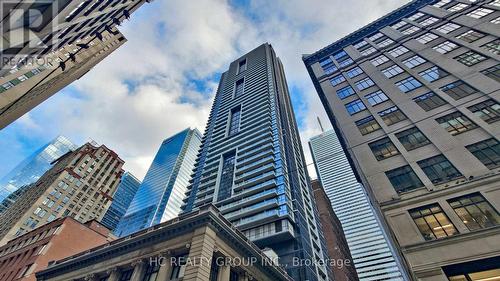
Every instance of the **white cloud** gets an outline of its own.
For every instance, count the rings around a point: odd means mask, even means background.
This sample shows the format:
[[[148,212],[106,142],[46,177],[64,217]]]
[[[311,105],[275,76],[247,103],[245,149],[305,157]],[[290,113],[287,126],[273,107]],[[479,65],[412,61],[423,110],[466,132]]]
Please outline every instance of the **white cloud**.
[[[85,141],[89,137],[115,150],[126,162],[126,167],[141,179],[163,139],[189,126],[203,130],[218,82],[214,73],[224,72],[231,61],[264,42],[271,43],[284,64],[289,86],[294,89],[295,112],[300,121],[302,139],[307,162],[311,162],[307,140],[320,132],[315,117],[320,116],[326,128],[329,123],[301,59],[302,53],[310,53],[319,49],[403,4],[406,0],[351,0],[347,5],[345,1],[317,0],[253,0],[244,8],[232,6],[232,2],[220,0],[170,0],[166,1],[155,1],[142,7],[121,30],[128,39],[127,43],[80,80],[43,104],[36,111],[37,118],[26,116],[16,123],[22,126],[37,127],[52,124],[45,132],[47,140],[61,133],[75,140]]]

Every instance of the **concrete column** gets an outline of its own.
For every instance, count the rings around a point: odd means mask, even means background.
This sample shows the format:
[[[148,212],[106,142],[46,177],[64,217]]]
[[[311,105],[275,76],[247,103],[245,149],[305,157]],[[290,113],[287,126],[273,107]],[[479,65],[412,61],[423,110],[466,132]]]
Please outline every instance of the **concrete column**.
[[[189,246],[190,248],[188,257],[192,261],[186,265],[184,276],[184,280],[197,281],[204,281],[209,280],[210,276],[211,264],[211,260],[213,256],[215,245],[216,238],[217,236],[215,232],[207,226],[195,230],[193,237]],[[198,264],[192,264],[195,260]]]
[[[108,281],[118,281],[120,276],[120,270],[119,272],[118,268],[115,267],[107,271],[107,273],[109,276]]]
[[[217,280],[218,281],[229,281],[230,279],[230,266],[228,265],[222,265],[224,266],[220,266],[218,275]]]
[[[160,255],[159,260],[161,261],[159,271],[158,273],[157,280],[162,281],[164,281],[169,280],[169,279],[171,272],[172,265],[171,264],[170,255],[165,254],[161,254],[163,255]]]
[[[142,281],[143,278],[146,270],[146,262],[143,260],[139,260],[132,263],[133,268],[134,266],[134,271],[131,277],[130,281]]]

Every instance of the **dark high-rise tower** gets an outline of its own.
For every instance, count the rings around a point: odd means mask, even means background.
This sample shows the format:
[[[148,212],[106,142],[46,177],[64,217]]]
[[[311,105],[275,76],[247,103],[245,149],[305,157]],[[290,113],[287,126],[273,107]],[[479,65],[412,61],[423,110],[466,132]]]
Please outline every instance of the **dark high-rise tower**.
[[[207,125],[189,189],[185,200],[184,211],[190,211],[208,203],[215,203],[226,218],[242,231],[246,236],[262,248],[271,248],[279,257],[279,263],[287,265],[286,270],[296,280],[328,280],[325,266],[309,263],[323,259],[324,252],[323,237],[319,225],[319,218],[309,183],[302,150],[282,64],[270,44],[263,44],[230,64],[229,70],[223,73]],[[303,264],[292,262],[302,260]]]

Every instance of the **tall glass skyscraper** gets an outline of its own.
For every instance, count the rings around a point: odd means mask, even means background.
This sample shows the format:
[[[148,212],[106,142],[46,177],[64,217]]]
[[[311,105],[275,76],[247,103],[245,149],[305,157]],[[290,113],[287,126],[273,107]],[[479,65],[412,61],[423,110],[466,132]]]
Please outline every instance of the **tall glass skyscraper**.
[[[403,280],[399,264],[395,259],[386,235],[362,186],[357,180],[337,137],[334,131],[330,130],[312,138],[309,143],[318,176],[337,216],[341,222],[353,260],[360,281],[377,280]]]
[[[108,209],[106,213],[100,222],[111,230],[114,230],[117,226],[122,217],[124,216],[134,197],[141,183],[134,175],[129,172],[125,172],[121,179],[120,183],[116,190],[115,194],[113,196],[113,200],[111,205]]]
[[[23,186],[27,185],[36,181],[47,171],[52,167],[51,163],[55,160],[71,150],[74,150],[78,147],[69,140],[63,136],[59,136],[40,148],[27,158],[20,163],[0,180],[0,202],[8,204],[17,197],[12,193]],[[11,193],[7,201],[3,202]]]
[[[313,262],[324,258],[324,238],[319,226],[319,218],[308,178],[294,114],[292,107],[282,64],[271,46],[267,42],[231,63],[228,70],[222,75],[195,166],[194,174],[185,199],[184,212],[194,210],[205,204],[213,203],[221,210],[222,214],[244,233],[248,238],[262,248],[271,248],[279,257],[280,264],[286,265],[287,272],[296,280],[328,280],[326,268]],[[293,263],[294,259],[304,263]]]
[[[201,133],[196,129],[189,129],[189,128],[163,141],[143,181],[133,199],[127,211],[116,227],[115,232],[118,236],[125,236],[148,227],[173,218],[177,216],[181,210],[182,200],[184,198],[195,161],[197,153],[201,143]]]

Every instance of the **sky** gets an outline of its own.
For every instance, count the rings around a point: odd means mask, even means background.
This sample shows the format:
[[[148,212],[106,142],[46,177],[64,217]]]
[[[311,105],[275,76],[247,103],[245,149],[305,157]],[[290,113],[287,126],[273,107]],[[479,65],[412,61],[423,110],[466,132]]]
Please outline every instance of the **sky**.
[[[33,152],[59,135],[64,135],[77,145],[93,140],[114,150],[125,162],[124,168],[142,180],[162,140],[188,127],[197,128],[203,131],[216,90],[221,73],[227,70],[230,62],[265,42],[270,43],[283,62],[310,174],[315,176],[307,141],[321,132],[316,117],[321,118],[324,127],[331,128],[326,115],[301,58],[303,54],[310,54],[358,29],[408,2],[407,0],[238,0],[157,0],[142,7],[126,22],[119,28],[129,41],[108,57],[83,77],[62,90],[16,121],[0,131],[0,178]]]

